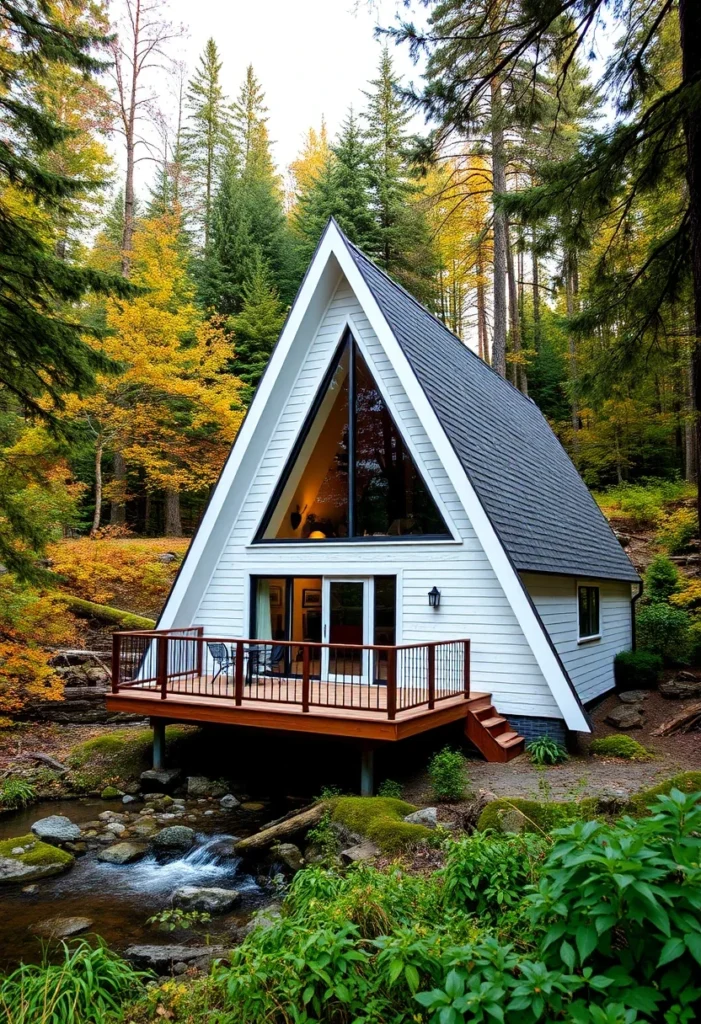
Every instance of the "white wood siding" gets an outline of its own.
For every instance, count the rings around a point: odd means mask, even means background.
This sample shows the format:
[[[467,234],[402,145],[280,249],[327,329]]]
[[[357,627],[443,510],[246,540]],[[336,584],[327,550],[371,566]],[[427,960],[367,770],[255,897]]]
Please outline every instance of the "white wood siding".
[[[576,579],[572,577],[531,574],[523,573],[522,578],[582,701],[586,703],[612,689],[615,684],[613,664],[616,653],[630,649],[632,641],[631,602],[631,587],[630,583],[593,579]],[[578,614],[577,587],[579,583],[594,585],[600,587],[600,613],[601,639],[578,644]]]
[[[249,630],[249,575],[355,575],[398,574],[398,641],[407,643],[433,639],[470,638],[472,642],[472,689],[491,692],[497,707],[504,713],[558,718],[562,716],[498,580],[430,440],[348,283],[343,278],[328,308],[269,438],[261,459],[193,621],[211,634],[246,636]],[[457,541],[404,543],[378,542],[310,546],[295,544],[251,544],[345,326],[349,320],[369,365],[410,450]],[[427,594],[434,584],[442,591],[439,610],[429,609]]]

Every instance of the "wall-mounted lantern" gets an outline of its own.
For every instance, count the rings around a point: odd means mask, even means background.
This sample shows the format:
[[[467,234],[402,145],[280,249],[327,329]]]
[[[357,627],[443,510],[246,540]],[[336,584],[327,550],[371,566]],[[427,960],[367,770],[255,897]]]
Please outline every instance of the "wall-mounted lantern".
[[[428,596],[429,605],[433,608],[437,609],[439,607],[441,594],[437,587],[434,585],[432,589],[429,591]]]

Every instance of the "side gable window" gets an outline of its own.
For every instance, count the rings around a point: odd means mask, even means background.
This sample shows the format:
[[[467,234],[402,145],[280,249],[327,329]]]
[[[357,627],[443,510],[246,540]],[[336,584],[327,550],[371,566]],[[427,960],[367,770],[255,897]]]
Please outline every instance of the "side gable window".
[[[600,636],[600,591],[598,586],[580,586],[578,588],[579,636],[580,640],[593,638]]]
[[[257,540],[307,540],[421,537],[450,538],[449,532],[404,443],[368,367],[350,333],[343,342],[312,409],[278,487]]]

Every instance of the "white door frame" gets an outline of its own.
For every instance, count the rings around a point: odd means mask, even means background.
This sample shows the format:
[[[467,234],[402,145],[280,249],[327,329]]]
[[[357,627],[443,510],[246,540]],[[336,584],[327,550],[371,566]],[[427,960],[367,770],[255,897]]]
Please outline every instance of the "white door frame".
[[[327,645],[330,634],[330,614],[331,610],[330,593],[331,583],[363,583],[363,644],[371,644],[373,634],[374,578],[370,576],[331,575],[322,577],[322,642]],[[347,675],[334,673],[332,676],[329,671],[329,647],[322,647],[321,678],[332,682],[340,682],[369,684],[371,672],[371,651],[363,651],[362,656],[362,676]]]

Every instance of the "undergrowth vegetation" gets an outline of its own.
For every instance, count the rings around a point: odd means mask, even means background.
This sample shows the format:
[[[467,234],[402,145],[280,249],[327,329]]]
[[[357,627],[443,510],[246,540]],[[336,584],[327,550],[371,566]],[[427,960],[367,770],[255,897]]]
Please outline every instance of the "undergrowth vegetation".
[[[498,1021],[507,1024],[562,1020],[571,1024],[633,1024],[638,1021],[692,1024],[701,1009],[701,990],[697,983],[701,957],[700,796],[676,790],[659,795],[641,818],[625,817],[618,821],[575,821],[551,834],[521,835],[476,834],[444,841],[444,867],[431,873],[410,873],[398,863],[384,871],[357,865],[342,875],[318,866],[296,874],[277,920],[257,929],[207,978],[188,985],[176,979],[149,989],[123,1019],[138,1022],[166,1019],[178,1024],[248,1024],[265,1021],[275,1024],[413,1024],[455,1024]]]
[[[541,736],[528,743],[526,747],[531,762],[539,766],[553,765],[562,763],[568,760],[568,754],[566,748],[551,737],[547,736]]]
[[[459,801],[465,794],[467,779],[465,758],[461,752],[447,746],[432,757],[429,763],[428,771],[434,795],[438,800],[453,801]]]
[[[405,822],[404,817],[417,810],[415,806],[398,799],[390,797],[341,797],[333,805],[332,820],[345,827],[350,831],[365,836],[377,845],[383,853],[396,853],[418,843],[422,840],[431,840],[433,835],[430,829],[422,825]]]

